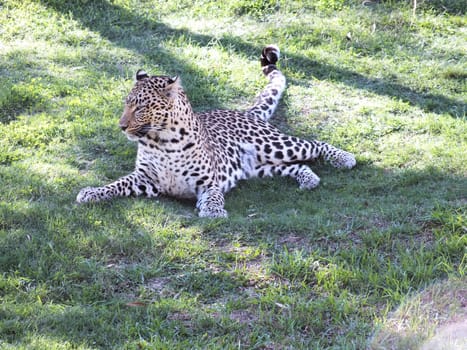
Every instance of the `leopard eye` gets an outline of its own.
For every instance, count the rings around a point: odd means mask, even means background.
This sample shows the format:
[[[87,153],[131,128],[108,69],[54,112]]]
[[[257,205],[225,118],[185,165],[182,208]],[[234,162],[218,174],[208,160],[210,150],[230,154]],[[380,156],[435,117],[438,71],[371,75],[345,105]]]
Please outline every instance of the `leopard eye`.
[[[135,101],[132,99],[128,97],[124,99],[123,102],[126,105],[130,107],[134,105],[135,105]]]
[[[135,106],[135,110],[136,112],[141,110],[147,107],[146,106],[145,104],[138,104]]]

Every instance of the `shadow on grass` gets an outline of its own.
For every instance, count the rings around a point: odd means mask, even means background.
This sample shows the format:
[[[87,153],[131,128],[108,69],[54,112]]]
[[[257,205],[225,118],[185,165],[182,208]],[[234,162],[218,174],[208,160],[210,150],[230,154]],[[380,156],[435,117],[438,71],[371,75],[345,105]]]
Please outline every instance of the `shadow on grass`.
[[[185,63],[178,58],[172,53],[165,51],[158,45],[154,45],[154,41],[162,41],[168,38],[176,38],[187,37],[190,41],[205,47],[214,40],[238,53],[256,57],[266,43],[249,43],[238,37],[226,35],[220,38],[194,33],[186,29],[174,29],[162,23],[142,17],[121,7],[104,0],[100,0],[85,4],[78,5],[71,1],[43,1],[45,4],[64,14],[71,14],[85,26],[101,35],[117,45],[137,52],[162,65],[166,64],[171,71],[176,66],[182,76],[187,67]],[[438,94],[430,92],[420,92],[396,82],[392,82],[366,76],[350,70],[331,65],[320,63],[302,55],[288,53],[287,48],[283,48],[283,52],[288,58],[288,68],[306,75],[343,83],[356,88],[366,90],[379,95],[394,97],[431,112],[438,113],[446,113],[456,118],[465,116],[467,105],[464,101],[454,99]],[[141,42],[133,39],[140,33],[151,38],[152,43]],[[202,86],[196,85],[196,89],[207,90]],[[130,27],[126,27],[126,23],[131,23]],[[170,74],[175,72],[166,72]]]
[[[13,278],[20,276],[26,283],[3,281],[0,290],[7,302],[0,312],[0,336],[9,343],[26,344],[34,338],[49,337],[60,343],[84,344],[98,348],[123,348],[129,343],[163,337],[173,344],[184,341],[206,343],[202,335],[207,331],[220,334],[235,327],[235,322],[221,323],[207,305],[230,302],[241,308],[243,299],[250,313],[268,314],[272,321],[262,318],[257,330],[276,335],[278,320],[274,314],[276,299],[261,299],[262,293],[267,293],[268,283],[282,283],[296,295],[321,294],[325,293],[379,296],[368,301],[365,296],[361,312],[358,307],[339,312],[346,321],[332,319],[326,305],[322,311],[327,326],[344,335],[349,322],[370,323],[369,314],[376,312],[382,297],[393,307],[411,290],[417,290],[436,279],[445,278],[451,268],[461,263],[463,249],[462,242],[446,233],[435,234],[438,224],[430,216],[436,205],[448,208],[463,200],[462,191],[466,184],[465,179],[431,169],[398,173],[363,165],[350,172],[337,172],[329,167],[317,165],[317,171],[325,180],[323,185],[314,191],[297,191],[295,182],[284,179],[245,182],[227,199],[232,219],[218,221],[177,216],[193,209],[163,198],[158,201],[141,198],[118,199],[93,205],[77,206],[73,204],[74,194],[69,194],[68,188],[56,187],[33,172],[22,174],[20,181],[47,195],[47,201],[30,202],[31,193],[18,194],[17,207],[2,204],[0,232],[10,232],[0,240],[0,270]],[[254,287],[247,287],[251,276],[236,272],[228,265],[237,264],[235,251],[222,252],[227,243],[234,241],[241,246],[263,249],[265,257],[275,257],[281,273],[277,278],[272,271]],[[328,277],[324,291],[313,275],[314,259],[295,261],[294,250],[307,257],[310,252],[324,263],[335,267],[336,274]],[[148,281],[156,277],[167,284],[168,295],[149,288]],[[262,311],[257,310],[258,304],[249,305],[252,290],[262,302]],[[12,187],[19,179],[4,179],[4,188]],[[300,326],[307,327],[305,317],[294,330],[303,338]],[[306,335],[311,340],[320,338],[319,333]],[[185,301],[196,296],[196,304]],[[269,264],[265,259],[253,264]],[[248,259],[243,271],[248,274]],[[368,185],[361,188],[362,177]],[[384,294],[393,289],[394,295]],[[266,272],[271,267],[261,266]]]
[[[18,182],[31,185],[46,192],[48,203],[39,202],[29,192],[18,193],[18,202],[23,201],[24,209],[2,205],[0,232],[8,238],[0,238],[0,271],[29,280],[31,284],[1,284],[1,293],[15,300],[0,310],[1,336],[9,342],[19,342],[46,335],[64,342],[102,348],[122,348],[132,341],[136,349],[141,339],[163,338],[176,342],[199,337],[215,328],[220,333],[235,328],[214,322],[191,322],[183,311],[185,304],[158,305],[161,299],[176,299],[175,295],[150,295],[150,306],[126,308],[125,302],[138,298],[147,286],[143,280],[158,275],[172,277],[187,269],[192,274],[169,281],[174,289],[196,295],[199,303],[215,300],[224,303],[226,297],[238,302],[245,281],[243,276],[207,272],[205,263],[213,260],[223,268],[222,257],[216,261],[208,248],[234,238],[242,244],[265,248],[268,257],[281,252],[285,244],[289,250],[317,250],[329,263],[343,265],[361,279],[337,281],[333,291],[345,289],[359,295],[373,294],[390,300],[382,291],[395,286],[384,286],[385,265],[380,265],[377,256],[396,264],[400,260],[398,244],[407,250],[407,241],[413,240],[412,250],[419,239],[430,253],[432,239],[426,222],[416,221],[421,217],[428,217],[436,204],[447,207],[462,200],[465,178],[450,176],[444,172],[431,169],[395,174],[363,164],[351,172],[338,172],[326,166],[317,167],[324,184],[314,192],[297,192],[295,183],[280,179],[244,183],[227,198],[232,220],[206,221],[191,217],[183,219],[176,216],[186,209],[171,200],[160,199],[160,203],[145,199],[120,199],[107,203],[77,207],[72,204],[75,194],[70,194],[71,183],[54,186],[37,174],[23,172],[20,177],[2,178],[3,188],[18,187]],[[127,21],[139,21],[142,27],[156,36],[187,36],[201,45],[206,45],[212,38],[145,20],[107,2],[96,1],[85,11],[71,2],[55,7],[66,13],[71,12],[88,27],[99,32],[113,42],[137,51],[151,59],[151,52],[120,38],[120,29],[112,31],[106,16]],[[411,103],[426,107],[421,95],[397,84],[393,86],[335,67],[325,67],[301,56],[291,56],[291,68],[300,71],[309,70],[316,75],[334,72],[337,80],[373,91],[380,83],[380,94],[414,99]],[[437,270],[412,271],[396,270],[395,277],[411,280],[394,295],[393,305],[402,294],[447,274],[443,268],[447,256],[454,265],[460,262],[463,248],[451,243],[444,250],[434,251],[427,264],[437,264]],[[196,254],[202,260],[193,266],[193,256],[185,257],[181,255],[150,263],[151,259],[157,260],[164,249],[180,252],[189,248],[183,240],[187,227],[195,230],[196,236],[204,245]],[[257,55],[261,47],[236,38],[226,37],[220,40],[234,46],[238,52]],[[326,321],[343,335],[355,319],[351,317],[342,326],[328,315]],[[279,322],[262,321],[263,330],[276,337]],[[157,53],[183,67],[187,66],[168,52]],[[292,285],[303,292],[308,302],[311,286],[302,285]],[[282,308],[272,299],[270,309],[264,308],[260,312],[271,313]],[[121,267],[109,272],[110,259],[117,257]],[[154,236],[158,228],[165,232],[165,242],[157,241]],[[375,288],[369,276],[382,276],[381,285]],[[378,306],[371,302],[360,307],[377,313]],[[293,240],[283,240],[289,234],[299,237],[299,244],[289,245]],[[446,98],[440,106],[440,112],[447,112],[447,104],[454,102]],[[303,338],[302,329],[291,328],[295,333],[291,336]],[[358,314],[359,322],[371,323],[365,314]],[[363,261],[365,252],[372,252],[374,260]],[[283,274],[284,285],[290,285],[289,275]],[[141,223],[140,217],[151,218],[150,224]],[[182,238],[178,246],[169,246],[178,237]],[[44,293],[37,287],[46,284]],[[222,287],[226,287],[227,296],[222,293]],[[308,338],[321,336],[309,333]],[[388,86],[395,91],[385,91]],[[333,314],[324,309],[323,314]]]
[[[49,64],[57,58],[53,57],[49,60],[38,59],[36,50],[19,48],[9,50],[6,54],[0,56],[0,73],[3,79],[0,88],[0,123],[6,125],[16,120],[20,114],[37,114],[43,112],[51,112],[53,107],[61,110],[58,114],[56,109],[50,114],[63,120],[61,105],[57,101],[63,98],[77,96],[94,84],[98,85],[103,73],[114,76],[115,70],[112,58],[100,54],[99,61],[102,66],[88,65],[85,71],[81,69],[82,59],[90,60],[94,58],[83,53],[81,57],[68,58],[66,63],[58,62]],[[59,75],[62,69],[67,75]]]

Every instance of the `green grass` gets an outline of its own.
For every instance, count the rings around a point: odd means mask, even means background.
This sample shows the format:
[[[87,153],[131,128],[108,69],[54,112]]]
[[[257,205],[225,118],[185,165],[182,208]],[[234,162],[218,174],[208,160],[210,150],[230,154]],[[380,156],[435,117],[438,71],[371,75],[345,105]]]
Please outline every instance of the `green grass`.
[[[414,15],[409,1],[390,1],[363,7],[360,1],[329,0],[311,1],[196,1],[34,1],[0,0],[0,349],[274,349],[417,349],[441,327],[466,318],[460,301],[465,300],[467,250],[467,136],[466,33],[465,2],[454,0],[420,1]],[[350,171],[338,171],[321,161],[313,166],[323,181],[315,191],[299,191],[293,180],[281,178],[245,182],[226,196],[227,220],[197,219],[193,203],[166,198],[131,198],[78,207],[73,200],[81,187],[104,184],[132,170],[136,146],[127,141],[116,125],[137,68],[156,74],[179,75],[196,110],[247,107],[265,83],[257,59],[263,44],[278,43],[284,55],[279,66],[288,78],[288,88],[273,123],[300,137],[322,139],[356,154],[358,166]],[[440,296],[450,290],[449,302]]]

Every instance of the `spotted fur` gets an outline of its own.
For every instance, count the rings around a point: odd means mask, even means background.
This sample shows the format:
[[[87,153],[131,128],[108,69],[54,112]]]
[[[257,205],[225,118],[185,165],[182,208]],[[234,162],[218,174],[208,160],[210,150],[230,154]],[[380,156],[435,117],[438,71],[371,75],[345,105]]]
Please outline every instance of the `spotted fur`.
[[[138,152],[134,171],[110,184],[100,187],[88,187],[81,190],[76,198],[79,203],[100,201],[119,196],[142,195],[154,198],[160,194],[183,198],[196,198],[200,217],[226,217],[227,213],[224,208],[224,194],[235,186],[239,180],[277,175],[294,177],[302,189],[314,189],[319,183],[319,178],[306,163],[322,157],[338,168],[353,168],[356,163],[354,156],[322,141],[308,141],[284,134],[268,122],[276,108],[286,85],[285,77],[276,66],[280,53],[276,46],[270,45],[263,49],[261,57],[262,70],[269,81],[252,107],[245,111],[217,110],[195,114],[178,78],[163,76],[150,76],[144,71],[137,71],[135,85],[127,97],[120,122],[120,126],[130,140],[138,141]]]

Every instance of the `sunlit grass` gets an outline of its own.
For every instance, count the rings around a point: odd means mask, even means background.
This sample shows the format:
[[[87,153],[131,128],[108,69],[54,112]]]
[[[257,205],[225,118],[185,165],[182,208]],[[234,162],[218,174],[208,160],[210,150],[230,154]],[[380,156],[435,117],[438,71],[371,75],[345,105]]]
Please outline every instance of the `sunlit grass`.
[[[270,1],[260,3],[250,0],[145,2],[133,1],[7,1],[0,2],[0,346],[4,349],[290,349],[362,349],[366,347],[416,348],[445,324],[466,318],[459,306],[466,270],[467,141],[465,79],[463,45],[467,39],[460,1],[422,2],[414,17],[409,2],[392,1],[366,7],[359,1],[322,0],[310,2]],[[288,87],[273,123],[288,132],[307,138],[319,138],[357,154],[357,168],[341,172],[321,162],[311,165],[323,181],[315,191],[300,191],[292,179],[280,178],[244,182],[226,196],[227,220],[204,220],[197,218],[193,202],[170,199],[123,198],[110,202],[79,207],[74,201],[79,188],[107,183],[132,170],[137,151],[118,129],[118,117],[136,70],[142,68],[153,74],[179,75],[196,110],[246,107],[265,84],[257,58],[264,43],[277,43],[283,52],[280,67],[288,78]],[[441,297],[449,289],[450,301]]]

